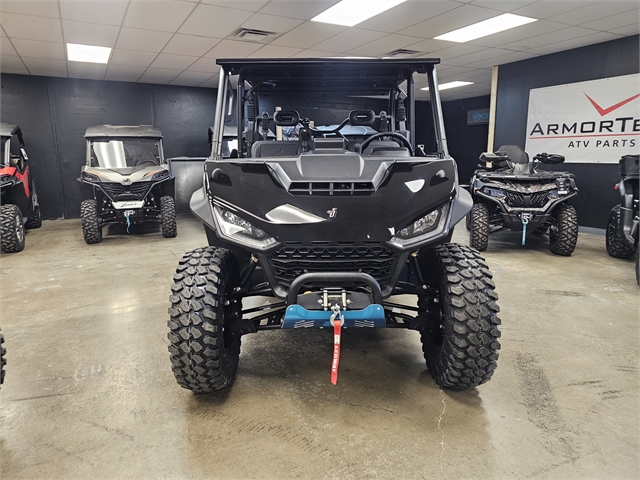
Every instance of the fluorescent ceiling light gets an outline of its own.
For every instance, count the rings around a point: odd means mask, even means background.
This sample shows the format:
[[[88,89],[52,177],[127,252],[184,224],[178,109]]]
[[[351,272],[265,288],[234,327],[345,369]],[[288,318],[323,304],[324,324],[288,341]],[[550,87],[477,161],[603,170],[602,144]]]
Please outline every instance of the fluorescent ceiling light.
[[[67,53],[69,61],[84,62],[104,64],[107,64],[112,50],[110,47],[93,46],[78,44],[67,43]]]
[[[523,25],[537,21],[537,19],[513,14],[506,13],[496,17],[438,36],[433,39],[443,40],[461,43],[473,40]]]
[[[311,21],[334,24],[351,27],[398,5],[405,2],[407,0],[343,0],[340,2],[311,19]]]
[[[438,90],[444,90],[459,87],[473,84],[475,82],[459,81],[455,81],[451,82],[442,84],[439,85]],[[430,89],[427,87],[424,87],[420,89],[426,91]]]

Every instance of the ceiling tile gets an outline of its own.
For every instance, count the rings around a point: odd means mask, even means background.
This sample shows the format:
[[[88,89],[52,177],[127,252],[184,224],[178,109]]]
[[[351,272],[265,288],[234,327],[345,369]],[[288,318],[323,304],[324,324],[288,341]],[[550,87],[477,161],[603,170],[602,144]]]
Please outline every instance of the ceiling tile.
[[[318,50],[308,49],[300,52],[292,56],[291,58],[327,58],[336,56],[336,52],[320,51]]]
[[[380,56],[391,51],[401,48],[403,48],[420,41],[422,39],[405,35],[389,34],[389,35],[373,41],[369,43],[348,51],[349,54],[360,56]]]
[[[170,69],[179,69],[184,70],[195,62],[199,58],[197,57],[160,53],[151,65],[151,67],[155,68]]]
[[[620,13],[627,12],[638,8],[638,3],[635,1],[631,2],[627,1],[607,0],[607,1],[595,3],[572,11],[548,18],[554,21],[575,25],[580,25],[584,23],[596,21],[603,18]]]
[[[29,74],[29,72],[26,68],[18,56],[2,56],[0,59],[0,69],[3,74]]]
[[[58,42],[62,42],[62,37],[60,23],[60,19],[47,18],[9,13],[3,13],[0,18],[0,22],[9,37],[26,39]]]
[[[259,10],[269,2],[269,0],[202,0],[202,3],[221,7],[238,9],[247,11],[256,12]]]
[[[612,40],[622,37],[606,32],[599,32],[588,35],[556,42],[546,45],[532,48],[526,52],[530,53],[534,53],[539,55],[543,55],[571,49]]]
[[[16,56],[18,55],[8,38],[3,36],[0,41],[0,58],[3,56]]]
[[[204,72],[188,71],[182,73],[171,82],[172,85],[178,85],[197,86],[214,76],[213,74]]]
[[[314,45],[314,49],[339,52],[345,52],[356,48],[378,39],[386,35],[386,33],[352,27],[337,35],[329,39]]]
[[[97,79],[103,79],[105,74],[107,70],[107,65],[82,62],[68,62],[68,68],[69,76],[74,78]]]
[[[616,29],[608,33],[611,33],[626,36],[636,35],[640,33],[640,21],[639,23]]]
[[[180,29],[180,33],[203,36],[221,38],[225,37],[235,30],[245,21],[251,16],[251,12],[225,8],[201,4],[195,10]]]
[[[567,26],[566,28],[560,29],[541,35],[524,39],[514,43],[515,45],[524,48],[526,52],[533,48],[553,44],[574,38],[577,38],[593,34],[593,30],[588,29],[581,27]],[[511,44],[507,47],[510,47],[514,44]]]
[[[485,50],[485,48],[480,46],[461,43],[463,44],[454,44],[454,45],[440,50],[436,50],[431,56],[438,58],[445,62],[449,63],[449,61],[455,58],[471,54]],[[444,42],[442,43],[450,44],[450,42]],[[461,63],[457,62],[454,64],[458,65]]]
[[[105,80],[125,81],[136,82],[145,71],[146,67],[127,66],[115,65],[109,65],[107,72],[105,76]]]
[[[520,42],[527,38],[548,34],[567,27],[567,25],[547,20],[540,20],[518,27],[467,42],[469,44],[491,47],[505,48],[508,45],[518,46]]]
[[[537,0],[474,0],[473,5],[486,8],[497,10],[500,12],[511,12],[527,5],[533,4]]]
[[[497,65],[501,65],[535,57],[536,55],[532,53],[528,52],[512,52],[505,55],[489,57],[490,58],[480,59],[477,61],[471,61],[467,63],[468,66],[477,67],[488,68]]]
[[[639,9],[606,17],[595,21],[582,24],[581,27],[602,31],[608,31],[610,32],[617,29],[631,25],[636,26],[640,23]]]
[[[205,54],[204,56],[208,58],[243,58],[260,49],[265,45],[256,43],[230,40],[223,40],[214,47],[214,48]]]
[[[65,42],[98,46],[114,47],[117,39],[120,28],[117,26],[92,24],[67,20],[63,20],[63,30]]]
[[[256,13],[247,20],[241,26],[245,28],[255,29],[279,33],[285,33],[301,24],[302,20],[283,17],[279,16],[262,14],[263,13]]]
[[[541,0],[536,2],[515,10],[511,13],[513,13],[539,19],[545,19],[557,15],[572,11],[594,3],[594,0],[566,0],[562,1],[556,0]]]
[[[121,30],[117,43],[117,47],[124,49],[145,51],[158,53],[163,49],[172,35],[170,33],[164,32],[136,29],[124,27]]]
[[[499,49],[487,48],[468,54],[447,59],[448,64],[454,65],[465,66],[469,65],[473,62],[483,61],[504,55],[511,52],[505,50]]]
[[[277,15],[305,20],[308,20],[312,18],[339,2],[341,0],[272,0],[266,6],[261,9],[261,13]]]
[[[79,1],[75,0],[60,0],[61,11],[63,19],[92,23],[110,25],[121,25],[129,0],[93,0],[89,1],[83,0]]]
[[[202,87],[217,88],[219,84],[219,74],[218,74],[213,77],[200,84],[199,86]]]
[[[429,39],[427,40],[423,40],[417,43],[411,44],[408,48],[415,51],[423,52],[422,57],[427,56],[438,56],[436,55],[424,55],[428,54],[449,48],[458,47],[462,45],[468,45],[466,44],[461,44],[453,42],[439,40]]]
[[[459,7],[427,20],[400,31],[398,33],[426,38],[431,38],[472,24],[490,18],[497,16],[496,11],[471,5],[463,5]]]
[[[160,83],[164,84],[168,83],[180,74],[183,70],[167,69],[149,68],[143,75],[139,80],[139,82],[150,83]]]
[[[267,45],[259,50],[251,54],[249,58],[288,58],[303,50],[298,48],[292,48],[283,46]]]
[[[164,48],[163,53],[166,53],[179,55],[202,56],[217,44],[221,40],[214,38],[197,36],[178,34],[176,34]]]
[[[347,29],[346,27],[315,22],[306,22],[285,34],[272,41],[271,44],[281,45],[293,47],[308,48],[338,34]]]
[[[63,60],[46,59],[23,57],[22,59],[31,73],[31,74],[38,75],[67,76],[67,62]]]
[[[220,66],[216,64],[216,60],[212,58],[201,58],[191,65],[188,69],[190,71],[205,73],[209,73],[209,75],[214,75],[220,70]]]
[[[460,4],[454,1],[442,0],[409,0],[363,22],[357,25],[361,28],[385,32],[390,33],[394,33],[417,24],[428,19],[435,17],[460,6]],[[414,31],[413,35],[429,38],[429,32],[425,31],[421,31],[419,36]]]
[[[133,66],[142,67],[147,68],[153,61],[157,57],[157,53],[120,49],[116,48],[112,53],[110,61],[110,65]]]
[[[59,18],[59,12],[57,3],[53,1],[30,1],[20,0],[16,1],[4,0],[0,3],[0,12],[13,13],[42,16],[41,17]]]
[[[128,27],[169,32],[175,32],[194,9],[195,5],[192,3],[179,1],[165,0],[132,0],[126,15],[123,25]]]
[[[18,54],[23,57],[44,58],[64,60],[66,59],[64,48],[62,43],[48,42],[38,41],[32,40],[14,39],[13,42]]]

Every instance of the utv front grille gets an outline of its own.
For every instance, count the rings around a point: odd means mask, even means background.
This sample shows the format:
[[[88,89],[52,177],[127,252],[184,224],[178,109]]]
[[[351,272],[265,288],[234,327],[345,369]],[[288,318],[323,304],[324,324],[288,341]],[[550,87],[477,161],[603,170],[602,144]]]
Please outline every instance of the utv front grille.
[[[383,286],[390,282],[398,257],[396,252],[377,242],[358,242],[340,243],[318,242],[305,243],[289,242],[275,252],[270,253],[268,257],[272,271],[278,283],[284,286],[288,287],[294,279],[305,273],[328,272],[361,272],[369,274]]]
[[[121,184],[113,183],[104,184],[100,185],[102,189],[109,197],[113,201],[137,201],[144,200],[150,189],[150,184],[146,183],[135,183],[126,186]]]
[[[508,205],[513,208],[541,208],[545,206],[547,202],[547,192],[540,192],[529,194],[506,192],[506,200]]]
[[[372,182],[293,182],[290,187],[289,193],[296,195],[334,195],[338,196],[351,195],[371,195],[375,190]]]

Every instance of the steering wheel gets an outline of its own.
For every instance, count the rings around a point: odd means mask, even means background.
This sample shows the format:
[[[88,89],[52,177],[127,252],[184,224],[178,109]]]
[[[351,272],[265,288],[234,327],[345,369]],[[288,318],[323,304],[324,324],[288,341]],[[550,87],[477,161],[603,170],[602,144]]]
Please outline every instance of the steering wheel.
[[[371,142],[378,139],[385,137],[390,137],[399,144],[407,148],[412,156],[414,156],[414,151],[412,146],[408,139],[403,135],[399,133],[395,132],[380,132],[369,137],[363,141],[360,148],[360,153],[364,152]]]

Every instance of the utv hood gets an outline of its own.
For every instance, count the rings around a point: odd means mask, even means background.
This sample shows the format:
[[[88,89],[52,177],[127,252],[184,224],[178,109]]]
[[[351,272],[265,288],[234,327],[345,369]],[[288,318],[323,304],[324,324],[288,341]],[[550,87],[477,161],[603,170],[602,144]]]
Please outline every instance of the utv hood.
[[[339,241],[388,241],[399,231],[444,204],[448,205],[457,192],[455,162],[451,159],[404,158],[400,159],[385,157],[364,159],[358,153],[330,154],[307,153],[296,158],[248,160],[243,162],[225,161],[206,162],[205,166],[207,194],[214,205],[231,210],[271,236],[278,242]],[[452,209],[447,209],[444,215],[449,215]],[[449,232],[448,222],[444,234]]]
[[[119,183],[126,185],[133,183],[152,180],[155,174],[167,169],[162,166],[153,166],[145,165],[143,166],[120,168],[83,167],[82,171],[97,176],[101,182],[110,182]],[[168,176],[161,179],[165,179],[171,177]],[[158,181],[157,177],[154,181]]]

